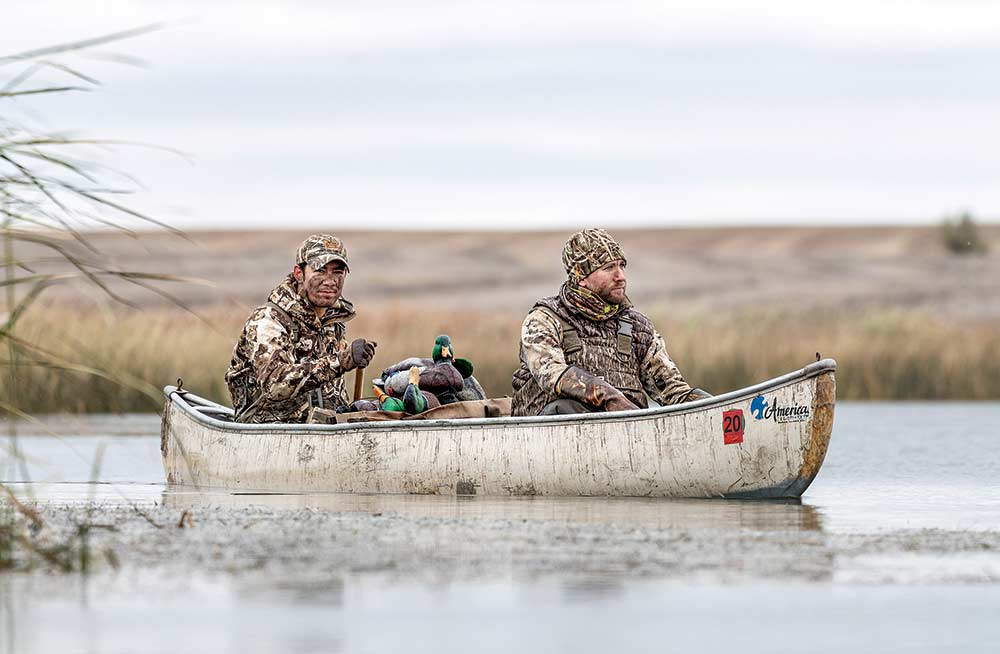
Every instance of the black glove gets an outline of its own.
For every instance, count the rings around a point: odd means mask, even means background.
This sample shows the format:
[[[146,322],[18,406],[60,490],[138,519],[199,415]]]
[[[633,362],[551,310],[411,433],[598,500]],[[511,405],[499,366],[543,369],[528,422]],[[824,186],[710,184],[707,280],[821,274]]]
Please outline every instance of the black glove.
[[[358,368],[366,368],[371,361],[374,355],[377,343],[373,342],[369,342],[364,339],[360,338],[355,340],[351,343],[339,353],[338,358],[340,364],[341,370],[345,372]]]

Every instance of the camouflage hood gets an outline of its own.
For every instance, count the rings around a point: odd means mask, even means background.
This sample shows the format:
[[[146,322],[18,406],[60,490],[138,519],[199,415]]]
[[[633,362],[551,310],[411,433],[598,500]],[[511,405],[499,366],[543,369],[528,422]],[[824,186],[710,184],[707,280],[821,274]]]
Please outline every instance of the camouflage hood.
[[[317,321],[313,305],[299,291],[299,284],[291,272],[271,293],[268,300],[276,305],[297,321],[309,324]],[[352,303],[345,298],[341,297],[335,306],[326,311],[321,321],[322,323],[337,322],[347,322],[355,317],[356,312]]]

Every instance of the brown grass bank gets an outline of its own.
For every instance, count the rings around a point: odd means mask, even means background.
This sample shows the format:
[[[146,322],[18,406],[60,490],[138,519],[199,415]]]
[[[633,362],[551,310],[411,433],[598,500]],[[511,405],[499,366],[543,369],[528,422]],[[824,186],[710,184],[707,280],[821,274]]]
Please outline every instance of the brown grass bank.
[[[813,360],[816,352],[838,359],[838,394],[841,399],[1000,399],[1000,330],[993,322],[948,323],[919,311],[811,311],[800,315],[778,312],[746,312],[723,316],[698,312],[671,314],[653,309],[650,314],[667,340],[669,350],[690,383],[718,393],[739,388],[799,367]],[[77,372],[30,366],[18,369],[18,395],[29,412],[119,412],[156,410],[160,405],[159,389],[182,376],[186,387],[209,398],[229,403],[222,377],[245,314],[231,309],[210,309],[202,313],[207,322],[176,310],[114,311],[82,311],[52,307],[37,309],[21,323],[21,333],[69,359],[131,381],[123,385]],[[498,312],[463,310],[430,311],[402,304],[389,303],[368,307],[349,326],[349,336],[365,336],[380,343],[368,376],[407,356],[428,355],[436,334],[451,334],[458,354],[474,361],[477,377],[494,397],[509,394],[510,375],[517,363],[517,340],[522,314],[509,310]]]

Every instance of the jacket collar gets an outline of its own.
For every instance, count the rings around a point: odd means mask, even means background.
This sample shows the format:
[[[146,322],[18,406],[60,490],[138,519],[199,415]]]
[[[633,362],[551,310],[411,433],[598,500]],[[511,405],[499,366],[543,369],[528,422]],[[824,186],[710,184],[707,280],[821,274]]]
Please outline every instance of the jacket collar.
[[[271,293],[268,300],[276,305],[286,312],[297,321],[309,324],[319,324],[323,325],[333,322],[346,322],[354,318],[356,314],[353,304],[342,296],[335,306],[327,309],[320,321],[317,316],[313,306],[305,296],[299,293],[299,284],[291,272]]]

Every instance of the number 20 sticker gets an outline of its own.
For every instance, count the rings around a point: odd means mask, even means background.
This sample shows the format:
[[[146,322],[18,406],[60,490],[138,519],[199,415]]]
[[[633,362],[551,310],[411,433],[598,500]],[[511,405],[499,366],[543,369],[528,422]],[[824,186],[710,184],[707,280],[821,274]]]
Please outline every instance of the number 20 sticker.
[[[744,421],[742,409],[736,409],[723,412],[723,427],[724,445],[743,443],[744,427]]]

